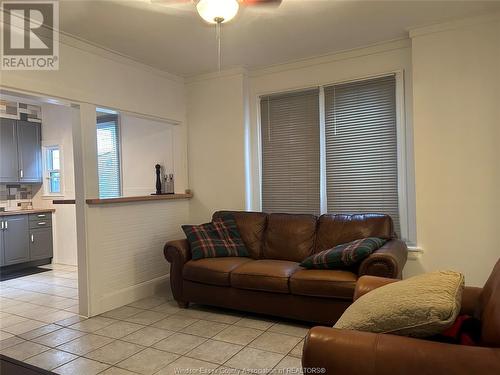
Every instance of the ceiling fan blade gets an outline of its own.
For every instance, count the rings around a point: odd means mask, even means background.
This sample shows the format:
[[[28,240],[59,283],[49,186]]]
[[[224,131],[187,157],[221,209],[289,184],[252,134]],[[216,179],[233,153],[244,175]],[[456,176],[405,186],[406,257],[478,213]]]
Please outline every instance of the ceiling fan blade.
[[[260,6],[264,5],[279,6],[282,2],[282,0],[240,0],[241,4],[247,6]]]

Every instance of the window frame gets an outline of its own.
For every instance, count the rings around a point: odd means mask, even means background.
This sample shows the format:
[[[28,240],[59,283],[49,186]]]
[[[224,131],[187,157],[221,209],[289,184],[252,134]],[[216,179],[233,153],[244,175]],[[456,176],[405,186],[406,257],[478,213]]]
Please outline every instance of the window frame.
[[[397,143],[398,191],[398,197],[401,232],[401,238],[410,246],[416,246],[416,234],[415,179],[412,164],[414,159],[412,154],[413,132],[409,128],[411,121],[408,117],[405,84],[405,69],[399,69],[348,79],[322,83],[318,85],[312,85],[286,90],[257,93],[256,98],[256,132],[255,145],[257,168],[254,172],[257,182],[255,195],[257,199],[255,208],[262,211],[262,155],[261,122],[260,103],[261,97],[276,94],[299,91],[319,87],[320,93],[319,97],[320,139],[320,198],[321,214],[327,213],[326,186],[326,160],[325,127],[325,102],[324,87],[378,78],[394,74],[396,81],[396,121]]]
[[[57,197],[63,197],[65,193],[64,192],[64,178],[63,180],[64,172],[64,162],[63,149],[62,145],[56,142],[47,142],[47,144],[42,146],[43,170],[43,197],[48,197],[52,198]],[[49,152],[55,149],[59,150],[59,169],[48,169],[48,160]],[[59,172],[60,186],[60,192],[50,192],[50,172]]]
[[[118,169],[119,173],[119,193],[118,197],[123,197],[123,175],[122,148],[121,125],[121,117],[119,112],[112,110],[101,108],[96,108],[96,141],[97,143],[97,128],[100,122],[109,122],[109,120],[107,121],[104,119],[111,117],[116,118],[116,135],[117,141],[116,143],[117,147],[118,161],[119,165]],[[99,155],[96,155],[97,167],[97,173],[99,169],[98,165],[99,161]],[[98,193],[100,198],[99,175],[98,174]],[[103,114],[99,119],[97,116],[98,112]],[[107,198],[101,198],[102,199],[109,199]]]

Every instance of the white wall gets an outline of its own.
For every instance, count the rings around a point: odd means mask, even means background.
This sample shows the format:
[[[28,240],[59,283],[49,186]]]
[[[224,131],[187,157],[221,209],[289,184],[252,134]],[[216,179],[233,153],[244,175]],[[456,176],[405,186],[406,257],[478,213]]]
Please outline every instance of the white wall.
[[[174,173],[174,179],[177,174],[174,165],[173,132],[173,128],[177,125],[171,125],[167,123],[145,119],[125,114],[120,116],[121,149],[122,171],[122,196],[129,196],[148,195],[155,192],[155,165],[160,164],[164,169],[164,173]],[[177,188],[177,192],[184,193]]]
[[[452,268],[465,273],[466,284],[482,286],[500,254],[497,238],[500,227],[498,222],[500,181],[500,20],[497,16],[496,21],[474,23],[454,24],[439,28],[415,30],[412,35],[412,53],[414,94],[414,119],[418,242],[424,251],[420,259],[407,264],[406,275],[443,268]]]
[[[194,79],[187,84],[187,92],[189,135],[189,175],[190,187],[193,191],[194,197],[190,203],[190,221],[196,223],[209,221],[213,212],[217,210],[226,209],[244,210],[245,206],[245,123],[246,76],[243,72],[236,71],[227,73],[199,77]]]
[[[188,201],[172,202],[139,203],[121,206],[115,205],[100,207],[89,206],[84,203],[85,198],[97,198],[95,106],[106,107],[163,121],[179,122],[173,129],[174,159],[177,190],[184,191],[187,187],[186,113],[184,83],[183,79],[148,67],[111,53],[62,36],[62,43],[60,47],[60,69],[56,71],[1,71],[0,83],[1,88],[63,99],[80,105],[80,115],[73,114],[74,139],[77,212],[80,313],[84,315],[94,315],[148,295],[166,283],[166,276],[169,271],[167,262],[162,259],[162,246],[164,241],[179,237],[180,224],[188,221]],[[118,228],[108,225],[110,218],[122,218],[114,222],[123,226]],[[142,267],[139,276],[133,266],[138,264]],[[127,241],[123,241],[123,231],[127,231]],[[109,271],[100,265],[112,267]],[[132,230],[135,226],[145,230]]]

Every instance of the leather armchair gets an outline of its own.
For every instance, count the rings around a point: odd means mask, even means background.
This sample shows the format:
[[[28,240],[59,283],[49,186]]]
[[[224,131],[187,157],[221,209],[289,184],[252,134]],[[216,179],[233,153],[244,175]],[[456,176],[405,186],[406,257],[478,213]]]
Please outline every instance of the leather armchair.
[[[392,374],[418,375],[431,374],[463,375],[478,374],[500,374],[500,259],[483,288],[466,287],[463,294],[461,314],[473,315],[481,320],[481,346],[464,346],[386,334],[379,334],[322,327],[315,327],[308,333],[304,347],[302,362],[304,368],[325,368],[327,374],[359,375]],[[358,280],[354,298],[358,298],[372,290],[388,283],[397,282],[397,280],[367,276],[363,276]]]

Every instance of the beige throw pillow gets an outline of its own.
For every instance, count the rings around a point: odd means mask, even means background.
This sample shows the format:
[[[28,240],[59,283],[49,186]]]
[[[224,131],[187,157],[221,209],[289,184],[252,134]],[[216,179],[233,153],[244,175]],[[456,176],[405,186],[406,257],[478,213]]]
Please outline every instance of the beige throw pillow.
[[[364,295],[357,300],[347,309],[334,326],[335,328],[365,331],[377,333],[388,333],[416,337],[428,337],[442,332],[453,324],[461,308],[461,300],[464,283],[464,278],[462,274],[451,271],[441,271],[416,276],[380,287]]]

